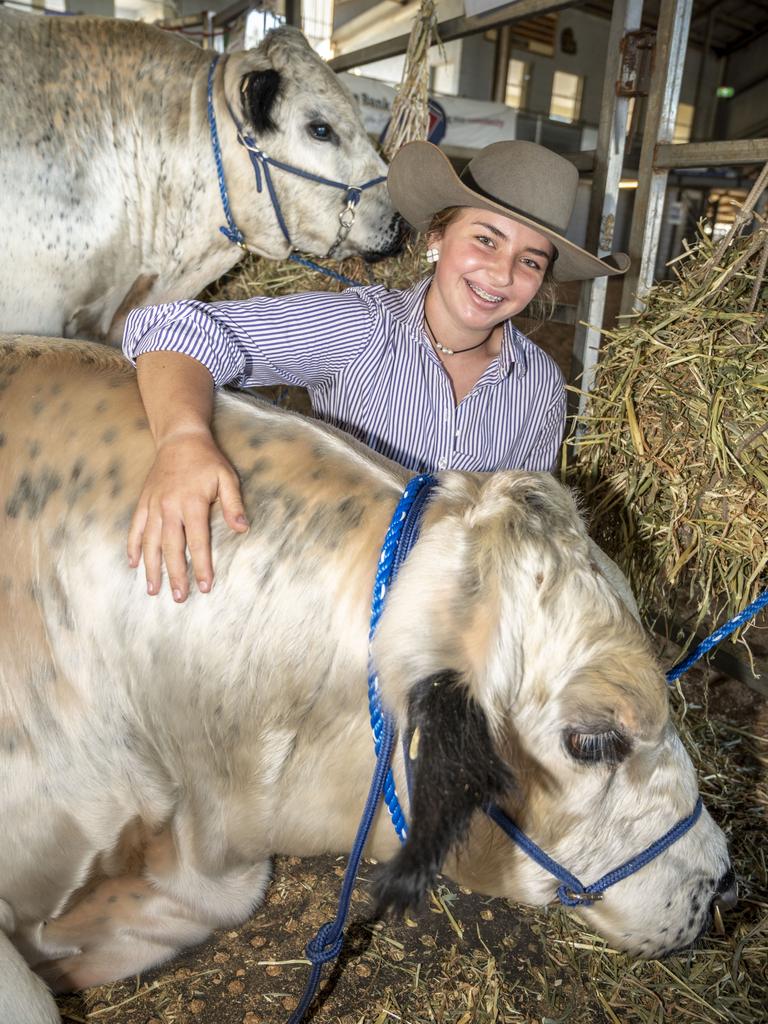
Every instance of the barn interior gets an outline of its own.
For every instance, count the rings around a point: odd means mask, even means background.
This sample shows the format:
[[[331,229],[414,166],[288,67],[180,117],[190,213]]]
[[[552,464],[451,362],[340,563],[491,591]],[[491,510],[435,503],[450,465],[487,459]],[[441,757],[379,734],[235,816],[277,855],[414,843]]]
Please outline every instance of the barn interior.
[[[39,0],[0,0],[5,7],[52,17],[85,15],[144,20],[217,52],[255,46],[276,24],[296,24],[354,93],[370,136],[380,140],[408,65],[406,55],[413,27],[427,16],[436,28],[425,51],[433,110],[429,130],[459,171],[485,144],[515,138],[540,142],[573,162],[580,174],[576,213],[567,237],[594,252],[628,252],[633,266],[624,278],[561,286],[550,318],[541,324],[521,315],[519,325],[556,359],[570,386],[574,428],[563,458],[562,477],[578,488],[606,546],[630,574],[655,648],[665,669],[768,586],[765,455],[768,289],[763,266],[746,273],[738,292],[727,292],[724,276],[739,263],[742,240],[764,233],[768,191],[761,180],[768,157],[768,0],[515,0],[233,0]],[[741,900],[721,931],[669,960],[638,961],[618,952],[560,910],[534,911],[441,884],[420,913],[382,922],[371,921],[366,889],[375,867],[366,863],[356,891],[345,950],[328,974],[311,1019],[319,1024],[567,1024],[748,1024],[768,1020],[768,875],[764,839],[768,806],[768,620],[764,612],[721,644],[671,689],[674,721],[696,765],[705,803],[730,840]],[[63,1021],[79,1024],[274,1024],[295,1009],[308,971],[303,945],[333,915],[345,858],[314,859],[278,858],[266,901],[253,918],[144,977],[59,998]],[[745,449],[725,438],[739,489],[718,496],[695,549],[670,535],[669,521],[701,524],[700,508],[678,503],[681,476],[666,480],[677,391],[657,400],[679,361],[693,366],[700,357],[731,366],[733,339],[717,332],[737,311],[749,334],[752,354],[739,379],[717,383],[750,442]],[[203,294],[210,300],[344,287],[312,269],[250,256]],[[349,279],[400,287],[424,272],[423,245],[415,238],[401,258],[370,267],[349,259],[339,269]],[[700,454],[713,435],[710,383],[686,394],[705,411],[679,453],[709,488],[720,463]],[[301,392],[280,387],[268,397],[289,409],[310,411]],[[660,342],[659,325],[674,310],[686,313]],[[648,338],[666,353],[654,364],[641,344]],[[642,391],[645,406],[625,397]],[[648,528],[635,527],[640,508]]]

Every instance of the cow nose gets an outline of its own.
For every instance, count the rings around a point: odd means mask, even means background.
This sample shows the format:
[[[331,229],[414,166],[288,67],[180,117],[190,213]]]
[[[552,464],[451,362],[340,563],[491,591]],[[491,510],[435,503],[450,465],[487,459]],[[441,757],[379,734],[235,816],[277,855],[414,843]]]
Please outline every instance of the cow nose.
[[[391,240],[389,245],[379,251],[367,251],[362,254],[364,261],[369,265],[397,255],[402,251],[406,242],[411,236],[411,229],[399,215],[395,214],[390,223],[388,233]]]
[[[722,912],[730,910],[736,905],[738,894],[737,886],[733,869],[729,868],[719,881],[712,902],[713,911],[716,908]]]

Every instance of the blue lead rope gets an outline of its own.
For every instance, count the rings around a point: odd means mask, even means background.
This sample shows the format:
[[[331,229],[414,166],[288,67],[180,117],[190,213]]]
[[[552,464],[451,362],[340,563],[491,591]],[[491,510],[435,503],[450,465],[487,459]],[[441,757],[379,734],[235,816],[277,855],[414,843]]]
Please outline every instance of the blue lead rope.
[[[366,803],[346,869],[335,920],[323,925],[306,947],[306,954],[312,965],[310,976],[299,1004],[290,1017],[289,1024],[300,1024],[315,995],[324,964],[337,957],[343,945],[345,923],[361,857],[383,792],[399,839],[404,841],[408,829],[398,800],[390,765],[394,745],[395,729],[392,717],[382,712],[378,689],[378,678],[371,661],[369,665],[369,705],[377,759]],[[385,602],[387,593],[408,553],[417,540],[423,508],[436,481],[432,475],[423,475],[412,479],[408,484],[397,506],[386,535],[380,556],[373,591],[369,641],[373,639]]]
[[[754,600],[739,613],[715,631],[697,646],[693,652],[667,672],[666,677],[668,683],[672,683],[688,670],[691,666],[729,635],[759,613],[768,603],[768,589],[766,589]]]
[[[227,222],[227,227],[222,226],[218,229],[234,244],[245,247],[245,239],[235,222],[231,211],[225,177],[213,101],[213,88],[215,71],[219,58],[217,54],[211,62],[208,73],[207,88],[207,109],[211,141],[216,168],[221,200]]]
[[[314,261],[306,257],[299,256],[296,252],[291,252],[287,260],[321,273],[349,287],[357,287],[362,286],[362,282],[357,281],[330,268],[321,266]]]

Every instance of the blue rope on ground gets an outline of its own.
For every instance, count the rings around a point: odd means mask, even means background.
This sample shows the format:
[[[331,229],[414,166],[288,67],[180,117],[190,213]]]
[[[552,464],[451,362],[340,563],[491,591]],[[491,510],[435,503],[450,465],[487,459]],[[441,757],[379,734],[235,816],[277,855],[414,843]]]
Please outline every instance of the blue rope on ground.
[[[346,919],[360,861],[380,798],[385,775],[388,771],[394,742],[394,727],[391,719],[385,718],[381,734],[380,751],[362,817],[346,869],[337,912],[334,920],[323,925],[315,937],[307,944],[306,954],[313,966],[302,998],[289,1019],[289,1024],[300,1024],[315,995],[321,977],[323,965],[338,956],[343,946],[344,934],[343,927]]]
[[[672,683],[682,675],[697,661],[721,641],[756,615],[768,604],[768,589],[766,589],[741,612],[736,615],[699,644],[691,654],[670,669],[666,675],[667,682]]]

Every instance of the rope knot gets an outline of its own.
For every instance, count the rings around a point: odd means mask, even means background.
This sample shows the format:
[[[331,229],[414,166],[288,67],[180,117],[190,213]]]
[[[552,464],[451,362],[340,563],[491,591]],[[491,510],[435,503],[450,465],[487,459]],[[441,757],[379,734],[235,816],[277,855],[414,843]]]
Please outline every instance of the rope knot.
[[[239,246],[244,246],[244,237],[241,231],[236,228],[234,230],[220,225],[219,231],[232,243]]]
[[[343,946],[344,936],[343,930],[338,929],[336,922],[327,922],[319,929],[317,934],[309,941],[306,947],[306,955],[312,964],[319,965],[329,962],[338,956]]]
[[[602,900],[603,896],[601,892],[591,892],[581,887],[577,889],[574,884],[568,885],[564,883],[557,888],[556,893],[559,900],[563,905],[571,907],[584,906],[590,906],[595,902]]]

